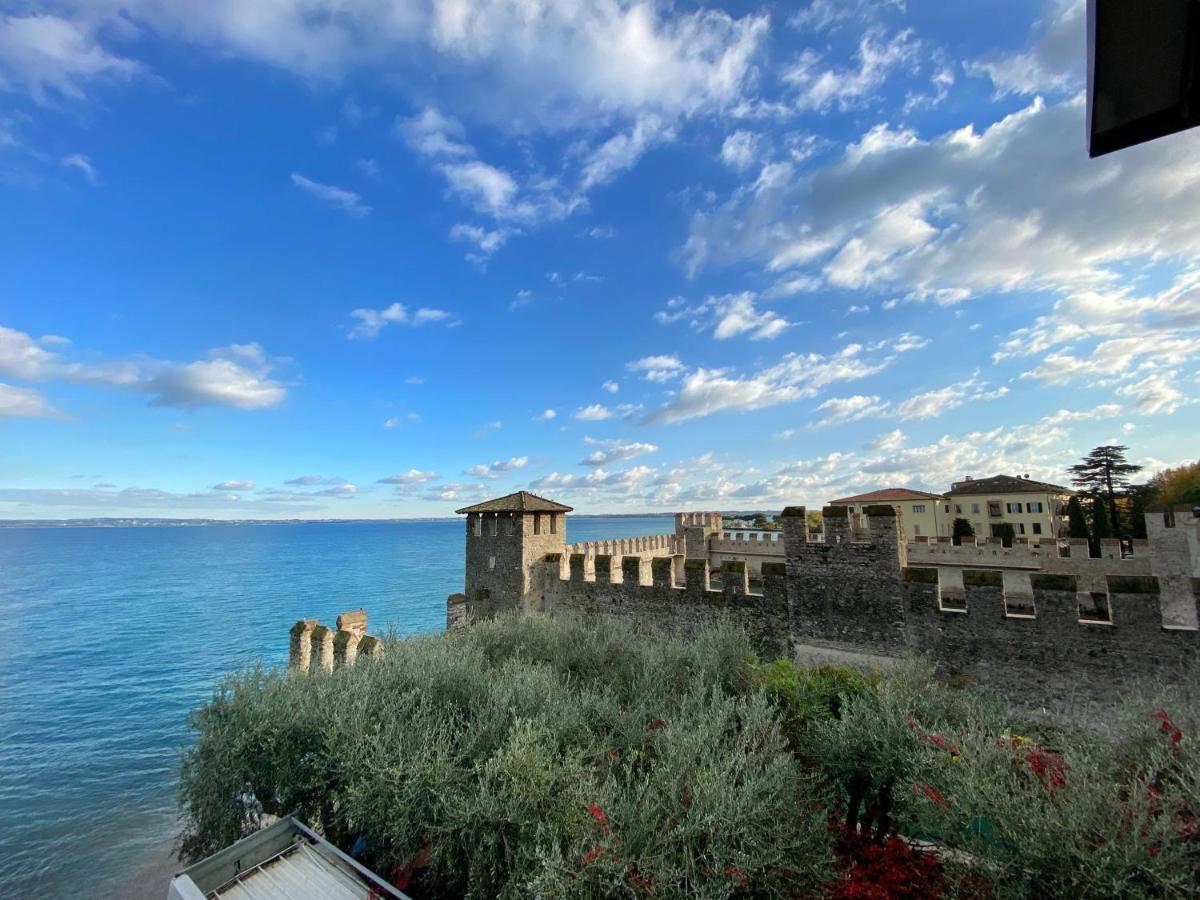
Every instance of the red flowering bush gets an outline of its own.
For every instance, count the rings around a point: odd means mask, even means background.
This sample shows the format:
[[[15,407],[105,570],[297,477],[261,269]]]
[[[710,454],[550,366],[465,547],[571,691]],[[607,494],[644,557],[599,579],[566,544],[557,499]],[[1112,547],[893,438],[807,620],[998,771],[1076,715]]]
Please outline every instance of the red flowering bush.
[[[860,841],[844,843],[840,849],[843,862],[847,867],[842,876],[829,886],[829,894],[832,900],[896,900],[909,897],[933,900],[942,896],[945,886],[941,863],[932,854],[915,849],[900,837],[892,836],[881,844]]]

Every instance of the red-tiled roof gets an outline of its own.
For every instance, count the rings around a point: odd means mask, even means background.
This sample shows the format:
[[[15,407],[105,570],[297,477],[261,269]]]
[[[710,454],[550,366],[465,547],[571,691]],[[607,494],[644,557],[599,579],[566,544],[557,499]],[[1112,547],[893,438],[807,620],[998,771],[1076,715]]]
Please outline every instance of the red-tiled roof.
[[[836,506],[865,503],[891,503],[896,501],[917,500],[940,500],[944,499],[941,495],[905,488],[888,488],[875,491],[828,501],[827,505]]]
[[[1055,493],[1068,494],[1073,493],[1070,489],[1054,484],[1041,482],[1018,476],[999,475],[990,477],[960,481],[952,484],[949,495],[976,494],[1024,493]]]

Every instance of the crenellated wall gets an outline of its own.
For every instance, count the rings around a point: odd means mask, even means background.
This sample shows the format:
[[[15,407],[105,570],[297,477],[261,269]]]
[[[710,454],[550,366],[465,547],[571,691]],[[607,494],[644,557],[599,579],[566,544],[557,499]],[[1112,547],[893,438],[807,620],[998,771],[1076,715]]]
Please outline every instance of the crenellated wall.
[[[674,535],[577,544],[536,558],[527,570],[526,609],[611,616],[648,626],[688,631],[717,612],[734,617],[754,635],[764,655],[851,654],[853,659],[898,659],[915,653],[928,657],[945,675],[991,687],[1022,703],[1040,705],[1071,698],[1108,699],[1132,678],[1171,679],[1200,662],[1200,520],[1189,508],[1148,516],[1149,541],[1136,542],[1125,559],[1117,542],[1103,542],[1101,558],[1090,558],[1083,542],[1016,543],[1008,549],[995,539],[958,546],[943,540],[906,541],[894,507],[877,505],[864,510],[865,529],[854,525],[842,507],[825,508],[823,535],[809,534],[805,507],[784,509],[782,534],[764,537],[723,533],[717,513],[679,514]],[[459,596],[447,601],[447,628],[461,627],[509,603],[505,598]],[[310,651],[314,668],[330,655],[314,629]]]
[[[376,658],[384,653],[383,643],[377,638],[367,634],[367,614],[365,609],[344,612],[337,617],[335,629],[322,625],[315,619],[301,619],[290,628],[289,657],[288,669],[299,672],[328,672],[336,668],[355,665],[359,657]]]

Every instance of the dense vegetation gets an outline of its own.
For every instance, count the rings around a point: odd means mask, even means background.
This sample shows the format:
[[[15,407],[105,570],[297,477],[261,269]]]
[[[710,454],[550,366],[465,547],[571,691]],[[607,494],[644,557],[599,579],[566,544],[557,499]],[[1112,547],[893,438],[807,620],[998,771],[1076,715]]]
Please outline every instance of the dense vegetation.
[[[716,625],[685,641],[609,623],[536,618],[503,618],[459,633],[390,642],[385,658],[319,677],[254,670],[231,677],[193,719],[198,736],[183,765],[184,856],[197,859],[238,839],[247,800],[274,814],[294,811],[416,897],[1040,897],[1195,896],[1200,861],[1196,813],[1200,808],[1200,743],[1191,700],[1130,701],[1095,727],[1037,724],[980,695],[937,685],[916,666],[869,678],[851,670],[756,662],[744,633]]]

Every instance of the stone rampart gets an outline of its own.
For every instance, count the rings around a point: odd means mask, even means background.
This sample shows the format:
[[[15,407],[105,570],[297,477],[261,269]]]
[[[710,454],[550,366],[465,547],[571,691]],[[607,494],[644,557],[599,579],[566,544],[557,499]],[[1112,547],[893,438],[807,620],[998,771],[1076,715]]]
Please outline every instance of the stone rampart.
[[[842,507],[825,508],[822,535],[809,534],[805,507],[784,509],[782,535],[723,533],[717,513],[678,514],[675,535],[576,544],[535,558],[526,572],[525,609],[612,616],[642,625],[687,631],[721,611],[748,627],[765,655],[804,655],[819,650],[878,660],[924,655],[947,675],[997,689],[1017,701],[1038,706],[1072,697],[1110,699],[1132,678],[1174,679],[1200,662],[1200,519],[1189,509],[1148,515],[1149,541],[1137,541],[1124,555],[1117,541],[1102,541],[1100,557],[1092,558],[1081,540],[1017,541],[1008,549],[996,538],[959,545],[940,539],[906,541],[894,507],[873,505],[853,521]],[[458,628],[513,604],[484,590],[449,598],[446,626]],[[336,655],[307,620],[296,624],[308,641],[311,668]]]
[[[323,625],[315,619],[300,619],[290,629],[288,669],[295,672],[329,672],[335,669],[355,665],[359,658],[376,658],[384,653],[383,643],[377,638],[367,634],[367,614],[365,609],[344,612],[337,617],[335,630]]]

